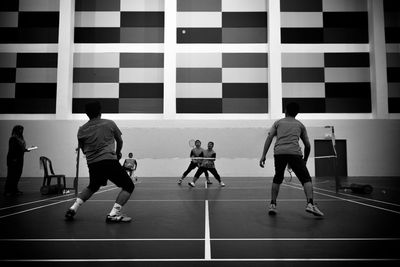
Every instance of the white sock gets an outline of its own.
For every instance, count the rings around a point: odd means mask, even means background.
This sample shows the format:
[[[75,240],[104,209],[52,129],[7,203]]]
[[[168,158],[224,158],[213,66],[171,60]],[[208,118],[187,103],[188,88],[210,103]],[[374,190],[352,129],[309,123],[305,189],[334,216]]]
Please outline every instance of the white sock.
[[[113,216],[117,214],[121,211],[122,207],[120,204],[116,203],[115,203],[110,213],[108,214],[111,216]]]
[[[77,198],[75,202],[71,207],[70,209],[74,210],[76,212],[81,204],[85,203],[84,202],[82,199],[78,198]]]

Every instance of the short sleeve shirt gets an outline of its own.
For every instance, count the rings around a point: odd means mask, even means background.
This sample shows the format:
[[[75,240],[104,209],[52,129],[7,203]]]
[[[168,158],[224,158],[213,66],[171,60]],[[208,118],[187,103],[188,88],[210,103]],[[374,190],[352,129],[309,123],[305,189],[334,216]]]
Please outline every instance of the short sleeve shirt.
[[[294,118],[290,117],[286,117],[279,120],[274,123],[269,132],[272,137],[276,135],[276,140],[274,148],[274,154],[277,155],[287,154],[292,155],[298,155],[302,156],[302,152],[301,148],[299,144],[299,139],[302,139],[304,142],[309,143],[307,132],[305,126],[299,121]]]
[[[117,160],[117,156],[115,150],[115,138],[120,137],[122,134],[114,121],[103,119],[97,118],[99,119],[93,119],[89,121],[85,124],[79,128],[77,137],[84,153],[86,155],[87,163],[89,164],[103,160]]]

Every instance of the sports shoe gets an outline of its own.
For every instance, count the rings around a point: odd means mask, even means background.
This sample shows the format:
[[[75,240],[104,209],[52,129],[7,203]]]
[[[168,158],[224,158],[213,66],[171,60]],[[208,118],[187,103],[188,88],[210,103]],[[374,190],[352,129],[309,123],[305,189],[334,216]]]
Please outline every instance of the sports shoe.
[[[191,187],[195,187],[195,183],[191,182],[190,182],[187,184]]]
[[[225,183],[221,181],[220,184],[221,187],[225,187]]]
[[[177,185],[181,185],[183,180],[184,179],[179,179],[177,183],[179,184]]]
[[[76,211],[72,209],[68,209],[65,215],[66,220],[73,220],[74,217],[76,213]]]
[[[308,203],[306,207],[306,212],[307,212],[311,213],[316,216],[324,216],[324,214],[319,210],[317,206],[310,203]]]
[[[106,223],[116,223],[125,222],[129,222],[133,219],[132,218],[128,216],[121,213],[117,213],[119,214],[112,215],[108,214],[106,218]]]
[[[269,209],[269,210],[268,214],[271,215],[276,215],[277,213],[277,211],[276,204],[270,204]]]

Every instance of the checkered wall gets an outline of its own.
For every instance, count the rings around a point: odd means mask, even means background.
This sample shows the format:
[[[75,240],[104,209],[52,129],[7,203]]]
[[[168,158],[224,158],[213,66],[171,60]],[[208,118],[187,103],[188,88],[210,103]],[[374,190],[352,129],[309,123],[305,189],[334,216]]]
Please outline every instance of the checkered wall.
[[[43,52],[28,53],[19,48],[21,45],[28,44],[50,44],[58,44],[59,10],[59,2],[47,0],[9,0],[0,2],[0,44],[14,44],[16,52],[0,52],[0,113],[4,114],[25,113],[55,113],[56,109],[57,71],[57,53],[49,52],[44,47]]]
[[[268,47],[267,38],[267,0],[249,0],[245,1],[235,0],[177,0],[177,43],[186,45],[191,47],[193,52],[177,54],[176,87],[176,105],[177,113],[268,113],[268,53],[253,50],[251,44],[262,44]],[[225,51],[213,53],[195,52],[208,44],[225,44],[238,45],[249,44],[246,48],[236,53]]]
[[[299,102],[302,113],[371,113],[371,94],[369,53],[363,52],[346,53],[324,52],[305,52],[282,53],[282,81],[283,107],[289,102],[294,101]],[[368,43],[368,21],[367,0],[307,0],[303,1],[287,0],[281,0],[281,43],[286,44],[298,43],[303,44],[357,44]]]
[[[387,47],[387,70],[388,92],[388,103],[389,113],[400,113],[400,45],[400,5],[399,1],[393,0],[384,0],[385,29],[385,36]],[[396,47],[398,49],[391,49]]]
[[[74,53],[73,90],[73,113],[83,113],[85,104],[96,99],[102,103],[102,112],[107,113],[163,113],[163,72],[164,58],[162,53],[147,53],[101,52]],[[144,48],[147,44],[164,43],[164,0],[77,0],[75,8],[75,44],[88,43],[92,44],[119,43],[142,43]]]

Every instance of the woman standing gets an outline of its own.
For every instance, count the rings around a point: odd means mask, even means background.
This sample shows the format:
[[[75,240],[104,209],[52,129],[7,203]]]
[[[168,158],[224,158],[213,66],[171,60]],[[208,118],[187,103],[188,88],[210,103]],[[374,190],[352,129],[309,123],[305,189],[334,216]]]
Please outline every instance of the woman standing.
[[[18,188],[18,183],[20,179],[22,173],[24,161],[24,153],[30,151],[26,149],[26,144],[23,136],[23,132],[24,128],[20,125],[15,125],[12,131],[12,134],[9,140],[9,148],[7,156],[7,176],[5,186],[5,190],[4,194],[7,196],[21,195],[22,193]]]

